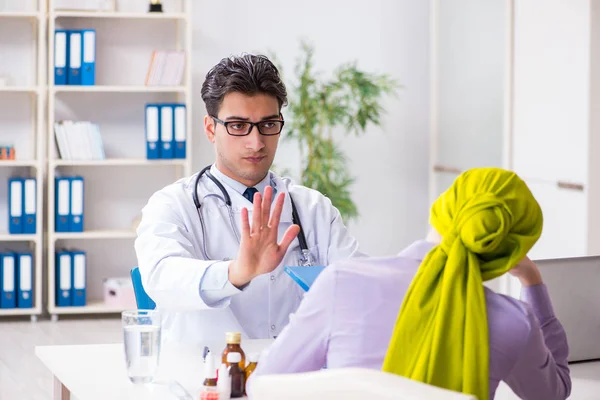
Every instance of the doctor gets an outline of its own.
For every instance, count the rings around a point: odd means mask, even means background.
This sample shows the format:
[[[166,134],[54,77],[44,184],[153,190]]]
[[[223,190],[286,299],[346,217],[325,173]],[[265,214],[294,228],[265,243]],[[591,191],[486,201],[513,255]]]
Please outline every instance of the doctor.
[[[280,109],[288,103],[286,89],[275,66],[265,56],[243,55],[222,60],[208,72],[201,92],[207,111],[204,121],[205,134],[216,150],[216,163],[190,177],[179,180],[154,194],[143,209],[135,246],[144,288],[163,313],[163,340],[199,344],[223,340],[227,331],[240,331],[246,338],[274,338],[288,323],[289,315],[298,308],[304,291],[282,271],[285,265],[328,265],[336,261],[359,255],[358,244],[345,227],[339,212],[325,196],[318,192],[280,177],[270,171],[285,121]]]

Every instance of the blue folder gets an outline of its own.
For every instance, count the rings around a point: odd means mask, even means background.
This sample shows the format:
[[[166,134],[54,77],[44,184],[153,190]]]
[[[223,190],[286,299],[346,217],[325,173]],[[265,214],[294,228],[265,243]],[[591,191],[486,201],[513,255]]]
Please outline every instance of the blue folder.
[[[95,29],[84,29],[82,32],[82,54],[81,77],[81,85],[91,86],[95,85],[95,74],[96,70],[95,66],[96,60],[96,33]]]
[[[76,30],[70,30],[69,33],[69,47],[68,54],[69,52],[68,67],[68,74],[67,81],[68,85],[81,85],[81,75],[82,53],[82,31]]]
[[[54,85],[66,85],[67,83],[69,59],[69,32],[66,30],[55,30],[54,71]]]
[[[285,267],[284,270],[300,287],[306,291],[308,291],[320,273],[324,270],[325,266],[292,266],[290,267]]]
[[[14,253],[4,253],[0,255],[0,308],[16,308],[16,259]]]

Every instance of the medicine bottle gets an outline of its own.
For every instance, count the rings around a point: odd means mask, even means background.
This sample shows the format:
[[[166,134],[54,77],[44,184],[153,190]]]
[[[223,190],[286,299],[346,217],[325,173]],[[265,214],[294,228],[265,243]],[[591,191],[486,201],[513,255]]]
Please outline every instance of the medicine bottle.
[[[241,361],[239,362],[239,366],[242,371],[245,369],[245,354],[241,347],[241,333],[237,332],[226,332],[226,341],[227,345],[223,352],[222,357],[222,363],[226,363],[229,368],[229,364],[227,360],[228,353],[234,352],[239,353],[241,357]]]
[[[215,356],[211,353],[209,353],[206,358],[205,365],[205,369],[203,387],[204,385],[204,391],[211,391],[216,392],[217,382],[217,371],[215,365]]]
[[[259,354],[255,353],[250,353],[248,356],[248,364],[244,370],[245,374],[246,384],[247,385],[250,376],[254,371],[256,368],[258,364]]]
[[[217,389],[219,393],[219,400],[230,400],[231,394],[231,378],[229,377],[227,364],[221,364],[218,371],[218,375],[219,377],[217,383]]]
[[[231,392],[230,394],[231,398],[235,398],[242,397],[245,391],[245,375],[244,371],[240,368],[239,364],[241,361],[241,354],[236,352],[230,352],[227,356],[227,361],[229,364],[228,370],[228,374],[231,380]]]

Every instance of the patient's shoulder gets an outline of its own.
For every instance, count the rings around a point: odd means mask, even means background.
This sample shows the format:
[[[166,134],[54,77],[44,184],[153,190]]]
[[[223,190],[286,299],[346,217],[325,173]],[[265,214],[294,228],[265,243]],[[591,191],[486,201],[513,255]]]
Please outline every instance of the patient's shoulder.
[[[358,257],[337,262],[326,268],[326,273],[332,274],[338,285],[351,285],[359,283],[364,286],[369,285],[373,285],[377,286],[394,284],[399,281],[406,282],[410,282],[414,276],[420,265],[420,261],[405,257],[399,256],[394,256],[390,257]]]

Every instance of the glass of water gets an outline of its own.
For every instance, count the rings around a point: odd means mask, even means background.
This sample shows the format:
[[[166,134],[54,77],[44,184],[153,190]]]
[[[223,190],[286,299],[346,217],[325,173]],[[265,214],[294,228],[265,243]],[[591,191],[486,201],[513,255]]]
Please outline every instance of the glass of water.
[[[133,310],[122,312],[122,320],[124,336],[124,347],[127,370],[130,381],[134,383],[149,383],[153,381],[159,365],[160,348],[161,338],[161,329],[160,312],[153,310]]]

